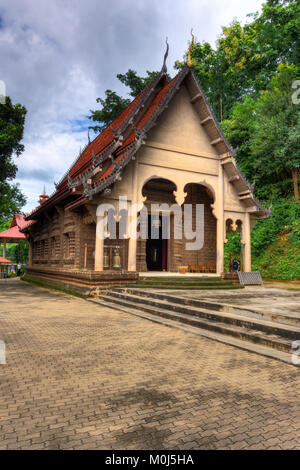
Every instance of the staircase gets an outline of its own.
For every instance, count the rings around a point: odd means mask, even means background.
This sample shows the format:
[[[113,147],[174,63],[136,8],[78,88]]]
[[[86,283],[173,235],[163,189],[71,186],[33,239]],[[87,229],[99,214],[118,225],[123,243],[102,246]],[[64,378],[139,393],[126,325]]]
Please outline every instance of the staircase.
[[[138,282],[134,284],[128,284],[128,287],[134,288],[157,289],[168,289],[175,290],[173,289],[187,290],[218,289],[234,289],[243,288],[239,283],[238,278],[227,280],[222,279],[219,277],[194,277],[186,275],[182,275],[181,277],[171,275],[166,277],[160,277],[140,276]]]
[[[168,292],[149,289],[147,284],[141,288],[115,288],[100,296],[93,302],[122,311],[133,314],[164,325],[177,328],[253,352],[291,363],[292,351],[292,342],[300,339],[300,318],[285,314],[272,314],[251,309],[247,307],[233,306],[187,298],[180,296],[180,292]]]

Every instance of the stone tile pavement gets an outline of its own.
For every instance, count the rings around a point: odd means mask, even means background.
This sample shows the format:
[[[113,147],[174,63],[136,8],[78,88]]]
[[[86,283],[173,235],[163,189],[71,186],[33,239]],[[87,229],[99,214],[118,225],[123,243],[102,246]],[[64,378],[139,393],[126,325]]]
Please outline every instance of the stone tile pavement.
[[[83,300],[31,286],[20,281],[0,282],[0,340],[5,340],[7,364],[0,365],[0,449],[182,449],[300,449],[300,369],[295,367],[175,329],[93,304]]]

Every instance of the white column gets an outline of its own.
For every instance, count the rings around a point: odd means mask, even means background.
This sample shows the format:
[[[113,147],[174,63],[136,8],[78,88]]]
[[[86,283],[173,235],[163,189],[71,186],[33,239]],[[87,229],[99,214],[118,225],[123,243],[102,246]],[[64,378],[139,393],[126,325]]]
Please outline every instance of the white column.
[[[128,271],[136,271],[136,258],[137,244],[137,240],[131,237],[129,239],[128,259]],[[132,218],[131,223],[133,220]]]
[[[135,224],[135,230],[137,230],[136,223],[137,225],[137,215],[136,210],[133,214],[131,209],[131,215],[127,219],[128,226],[127,228],[127,232],[130,236],[129,240],[128,253],[128,271],[136,271],[136,263],[137,241],[137,236],[132,237],[128,231],[129,227]],[[131,205],[134,207],[137,203],[138,169],[137,160],[134,160],[132,169],[133,173],[132,184],[132,190]]]
[[[6,239],[3,239],[3,255],[2,255],[4,259],[6,256]]]
[[[224,182],[223,167],[220,161],[219,168],[218,189],[216,197],[215,206],[217,218],[217,249],[216,270],[218,275],[221,275],[224,271]]]
[[[243,231],[244,251],[244,271],[247,272],[251,272],[251,231],[250,218],[250,214],[246,212],[245,217],[245,221],[243,225]]]
[[[95,251],[94,270],[97,271],[103,271],[103,266],[104,244],[104,237],[102,224],[103,216],[97,216],[96,219],[96,224],[95,245]]]

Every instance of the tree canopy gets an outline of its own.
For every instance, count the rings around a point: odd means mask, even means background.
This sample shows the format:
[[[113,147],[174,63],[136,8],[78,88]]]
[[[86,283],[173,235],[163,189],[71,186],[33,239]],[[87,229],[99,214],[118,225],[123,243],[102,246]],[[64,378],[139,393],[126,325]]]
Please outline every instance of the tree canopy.
[[[87,117],[96,124],[88,127],[96,132],[101,132],[131,103],[131,99],[121,97],[115,92],[109,89],[105,91],[105,99],[99,97],[95,100],[102,105],[102,108],[98,110],[90,110],[91,114]],[[117,77],[124,85],[130,88],[129,95],[134,98],[148,85],[157,72],[147,71],[146,77],[142,77],[138,76],[136,71],[130,69],[124,74],[118,74]]]
[[[14,105],[9,97],[6,97],[5,103],[0,105],[0,219],[5,219],[11,217],[14,213],[19,211],[26,201],[17,184],[13,184],[12,182],[16,175],[17,167],[13,160],[13,155],[20,156],[24,149],[22,142],[26,112],[26,108],[18,103]]]
[[[271,77],[277,73],[277,68],[280,63],[289,63],[300,67],[300,3],[295,0],[288,1],[284,0],[273,1],[269,0],[263,6],[262,13],[249,14],[248,16],[251,21],[243,25],[236,19],[228,26],[223,26],[221,34],[217,41],[215,50],[208,42],[196,42],[192,51],[192,60],[202,86],[219,120],[229,117],[234,103],[247,95],[256,96],[262,90],[266,89]],[[174,66],[179,68],[184,64],[178,60]]]
[[[300,169],[300,107],[292,103],[292,84],[299,74],[299,70],[295,65],[280,64],[276,75],[272,77],[265,90],[261,91],[257,98],[247,96],[233,106],[230,118],[222,122],[222,127],[232,144],[238,147],[237,158],[244,172],[249,179],[256,184],[256,193],[265,200],[274,195],[286,195],[292,192],[292,186],[291,179],[293,170]]]

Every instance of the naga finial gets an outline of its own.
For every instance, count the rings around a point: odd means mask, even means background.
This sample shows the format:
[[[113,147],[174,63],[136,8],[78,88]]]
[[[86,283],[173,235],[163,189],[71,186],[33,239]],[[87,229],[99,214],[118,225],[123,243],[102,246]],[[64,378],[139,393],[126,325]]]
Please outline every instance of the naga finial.
[[[191,29],[191,33],[192,39],[191,43],[189,47],[187,59],[187,63],[188,67],[192,67],[193,66],[193,62],[191,56],[192,51],[194,46],[194,40],[193,29]]]
[[[167,69],[166,62],[168,55],[169,49],[168,38],[166,38],[166,51],[164,55],[164,59],[162,68],[162,72],[167,73]]]

